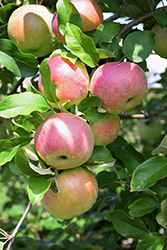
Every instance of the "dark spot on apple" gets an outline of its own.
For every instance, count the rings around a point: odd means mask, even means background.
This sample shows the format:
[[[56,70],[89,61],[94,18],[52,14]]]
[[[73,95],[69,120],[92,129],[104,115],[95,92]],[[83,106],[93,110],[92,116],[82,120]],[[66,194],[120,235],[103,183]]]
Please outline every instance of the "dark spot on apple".
[[[66,160],[67,158],[67,156],[66,155],[63,155],[59,156],[59,160],[60,159]]]
[[[130,98],[126,101],[129,102],[133,99],[131,98]]]

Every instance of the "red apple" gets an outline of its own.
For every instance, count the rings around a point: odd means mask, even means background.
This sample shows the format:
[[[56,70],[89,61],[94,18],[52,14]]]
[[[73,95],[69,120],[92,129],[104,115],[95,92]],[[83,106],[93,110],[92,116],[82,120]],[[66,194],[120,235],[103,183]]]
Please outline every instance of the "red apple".
[[[55,56],[54,56],[49,59],[48,63],[50,67],[51,75],[51,80],[55,86],[56,96],[58,97],[59,101],[59,105],[60,105],[69,101],[69,102],[66,107],[69,107],[73,105],[73,104],[77,104],[83,99],[87,96],[88,89],[89,83],[89,76],[87,72],[86,68],[78,59],[75,64],[71,63],[69,60],[64,58],[59,55]],[[43,92],[43,87],[41,81],[41,76],[39,76],[38,86],[40,91]]]
[[[91,80],[90,87],[90,91],[92,96],[98,96],[102,101],[102,107],[110,113],[117,114],[128,111],[134,107],[142,101],[147,92],[147,78],[144,72],[137,64],[130,62],[110,62],[100,66],[94,73]]]
[[[119,115],[106,113],[104,117],[101,119],[95,122],[89,124],[93,134],[94,135],[95,145],[98,145],[105,146],[110,143],[114,141],[118,135],[118,134],[120,130],[120,119]]]
[[[66,113],[58,113],[50,116],[39,125],[35,134],[35,147],[38,154],[47,164],[57,169],[63,169],[74,168],[79,166],[85,163],[90,157],[92,153],[94,146],[94,138],[91,130],[89,126],[84,119],[72,114]]]
[[[167,59],[167,50],[166,46],[167,42],[167,27],[163,27],[163,29],[160,25],[156,24],[155,24],[152,29],[152,30],[155,34],[154,39],[155,37],[155,46],[154,50],[156,53],[157,54],[161,57]]]
[[[24,53],[28,53],[32,54],[37,57],[42,57],[47,55],[52,52],[55,48],[56,42],[56,38],[52,30],[52,21],[53,15],[45,6],[39,5],[32,4],[28,5],[25,5],[18,8],[12,13],[9,19],[8,24],[8,33],[9,37],[13,42],[17,44],[20,50]]]
[[[53,216],[57,218],[64,219],[70,219],[76,216],[78,216],[86,212],[93,206],[96,201],[98,193],[98,185],[95,177],[93,173],[86,168],[82,167],[78,167],[78,168],[66,170],[59,174],[56,180],[58,189],[58,191],[50,189],[46,192],[42,201],[44,208]]]
[[[81,18],[82,24],[82,28],[83,32],[88,31],[90,31],[96,29],[103,21],[103,14],[101,9],[97,3],[93,0],[71,0],[72,3],[75,7],[79,13]],[[57,16],[57,12],[56,11],[53,18],[52,25],[53,31],[59,42],[65,43],[65,40],[61,33],[59,31]]]

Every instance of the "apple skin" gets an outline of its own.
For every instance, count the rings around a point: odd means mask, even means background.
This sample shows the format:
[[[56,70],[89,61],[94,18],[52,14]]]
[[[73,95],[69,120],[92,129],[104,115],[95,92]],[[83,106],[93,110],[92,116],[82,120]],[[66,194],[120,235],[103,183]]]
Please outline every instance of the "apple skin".
[[[92,153],[94,146],[94,138],[91,130],[89,126],[84,119],[72,114],[66,113],[58,113],[50,116],[39,125],[36,131],[34,140],[35,144],[36,151],[41,158],[49,165],[57,169],[63,169],[74,168],[79,166],[85,163],[90,157]]]
[[[161,137],[162,125],[159,120],[142,119],[140,120],[138,120],[137,124],[138,130],[142,139],[146,141],[156,141],[160,139]]]
[[[120,129],[120,119],[119,115],[106,113],[104,117],[101,119],[95,122],[89,124],[90,127],[94,136],[95,144],[95,145],[104,146],[114,141],[117,137],[119,133]]]
[[[59,55],[56,56],[54,56],[49,59],[48,63],[50,67],[51,75],[51,80],[55,86],[56,95],[59,99],[59,103],[58,104],[60,105],[69,101],[69,103],[65,107],[70,108],[73,104],[77,104],[83,99],[87,96],[89,84],[89,76],[87,72],[86,68],[78,59],[75,64],[72,64],[69,60],[64,58]],[[38,86],[39,90],[43,93],[43,87],[41,81],[41,74],[39,77]]]
[[[101,9],[99,5],[93,0],[71,0],[72,3],[75,7],[79,13],[81,18],[82,24],[82,31],[84,32],[93,30],[97,28],[103,21],[103,14]],[[65,39],[62,35],[59,30],[57,16],[57,10],[54,14],[52,22],[52,28],[54,33],[57,38],[57,40],[63,43],[65,43]]]
[[[166,46],[167,42],[167,27],[163,27],[163,29],[160,25],[156,24],[155,24],[152,29],[152,30],[155,34],[154,38],[155,40],[155,46],[154,50],[156,53],[158,55],[163,58],[167,59],[167,50]]]
[[[57,43],[57,40],[52,30],[52,21],[53,15],[45,6],[39,5],[32,4],[28,5],[25,5],[18,8],[12,13],[9,19],[8,24],[8,35],[11,41],[18,45],[19,49],[24,53],[28,53],[32,54],[36,57],[43,57],[48,55],[54,50]]]
[[[106,109],[108,113],[119,114],[127,111],[131,109],[141,102],[147,92],[148,88],[147,78],[144,72],[137,64],[130,62],[110,62],[100,66],[94,73],[91,80],[90,85],[90,92],[92,96],[96,96],[102,99],[102,108]]]
[[[42,200],[42,203],[45,209],[53,216],[60,219],[71,219],[76,216],[78,216],[86,212],[93,206],[96,201],[98,194],[98,186],[96,178],[93,173],[86,168],[82,167],[78,167],[78,168],[66,170],[59,174],[56,180],[57,185],[58,189],[58,192],[54,192],[51,188],[46,192]]]

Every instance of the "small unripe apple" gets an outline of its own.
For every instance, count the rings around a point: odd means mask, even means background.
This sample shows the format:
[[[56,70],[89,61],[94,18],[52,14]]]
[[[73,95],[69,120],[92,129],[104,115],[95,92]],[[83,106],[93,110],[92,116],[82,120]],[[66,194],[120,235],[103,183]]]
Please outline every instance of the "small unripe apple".
[[[94,73],[91,80],[90,87],[90,92],[92,96],[96,96],[102,99],[102,108],[106,109],[108,113],[119,114],[127,111],[131,109],[141,102],[145,95],[146,95],[148,86],[147,82],[147,78],[144,72],[137,64],[130,62],[110,62],[100,66]]]
[[[152,29],[152,30],[155,34],[154,38],[155,40],[155,46],[154,50],[156,53],[158,55],[163,58],[167,59],[167,46],[166,48],[167,40],[167,27],[163,27],[163,29],[160,25],[156,24],[155,24]]]
[[[79,166],[85,163],[90,157],[92,153],[94,146],[94,138],[91,130],[89,126],[85,120],[75,115],[67,113],[58,113],[50,116],[39,125],[35,134],[35,147],[38,154],[47,164],[57,169],[63,169],[74,168]]]
[[[28,5],[24,5],[16,9],[11,15],[8,22],[8,35],[11,40],[16,43],[20,50],[24,53],[28,53],[32,54],[37,57],[42,57],[47,55],[51,53],[55,48],[57,41],[55,36],[52,30],[52,21],[53,15],[45,6],[33,4]]]
[[[56,178],[57,188],[58,188],[57,192],[51,189],[51,188],[46,192],[42,201],[44,208],[53,216],[60,219],[70,219],[76,216],[78,216],[86,212],[93,206],[96,201],[98,194],[98,186],[97,181],[93,173],[86,168],[82,167],[78,167],[78,168],[66,170],[59,174],[57,180]]]
[[[82,32],[89,31],[96,29],[103,21],[103,14],[101,9],[99,5],[93,0],[71,0],[72,3],[75,7],[79,13],[81,18],[82,24]],[[65,43],[65,40],[61,33],[59,31],[57,16],[57,11],[56,11],[53,18],[52,25],[53,31],[59,42]]]
[[[119,115],[106,113],[104,117],[101,119],[95,122],[89,124],[94,136],[95,144],[96,145],[106,146],[108,144],[114,141],[118,135],[118,134],[120,130],[120,119]]]
[[[137,122],[138,130],[142,139],[146,141],[156,141],[161,138],[162,125],[159,120],[152,119],[154,120],[148,119],[142,119]]]
[[[56,96],[58,97],[60,105],[69,101],[67,105],[68,108],[74,104],[77,104],[83,99],[87,96],[89,84],[89,76],[87,72],[86,68],[78,59],[75,64],[71,63],[69,60],[64,58],[59,55],[50,58],[48,62],[50,68],[51,74],[51,80],[55,86]],[[41,76],[39,76],[38,86],[41,93],[42,91],[43,93],[43,87],[41,81]]]

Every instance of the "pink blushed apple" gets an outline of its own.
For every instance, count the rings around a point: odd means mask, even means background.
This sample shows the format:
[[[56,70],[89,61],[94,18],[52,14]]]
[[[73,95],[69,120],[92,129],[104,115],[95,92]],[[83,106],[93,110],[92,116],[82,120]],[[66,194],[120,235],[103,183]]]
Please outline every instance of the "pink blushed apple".
[[[35,134],[35,147],[38,154],[47,164],[57,169],[63,169],[74,168],[79,166],[85,163],[90,157],[92,153],[94,146],[94,138],[91,130],[89,126],[85,120],[75,115],[66,113],[58,113],[50,116],[39,125]]]
[[[87,72],[86,68],[78,59],[75,64],[71,63],[69,60],[64,58],[59,55],[50,58],[48,62],[50,68],[51,74],[51,80],[55,86],[56,96],[58,97],[60,105],[68,101],[70,102],[66,105],[69,107],[73,105],[73,104],[77,104],[83,99],[87,96],[89,84],[89,76]],[[39,76],[38,86],[40,91],[43,92],[43,87],[41,81],[41,76]]]
[[[95,145],[105,146],[110,143],[114,141],[118,135],[120,130],[120,119],[119,115],[106,113],[104,117],[101,119],[95,122],[89,124],[93,134],[94,135]]]
[[[57,41],[55,36],[52,30],[52,21],[53,15],[45,6],[33,4],[28,5],[24,5],[16,9],[11,15],[8,22],[8,33],[10,40],[17,44],[20,50],[24,53],[28,53],[32,54],[37,57],[42,57],[47,55],[51,53],[55,48]]]
[[[98,194],[98,185],[95,177],[93,173],[86,168],[78,167],[78,168],[66,170],[59,174],[56,180],[58,190],[59,191],[55,192],[50,189],[46,192],[42,201],[44,208],[53,216],[60,219],[70,219],[76,216],[78,216],[86,212],[93,206],[96,201]]]
[[[79,13],[81,18],[82,24],[82,32],[89,31],[96,29],[103,21],[103,14],[101,9],[99,5],[93,0],[71,0],[72,3],[75,7]],[[52,28],[55,35],[58,41],[65,43],[65,39],[62,35],[59,30],[57,16],[57,10],[54,14],[52,24]]]
[[[102,101],[102,107],[110,113],[117,114],[128,111],[140,103],[146,94],[148,89],[147,78],[144,72],[137,64],[130,62],[110,62],[100,66],[94,73],[91,80],[90,87],[90,92],[92,96],[98,96]]]

